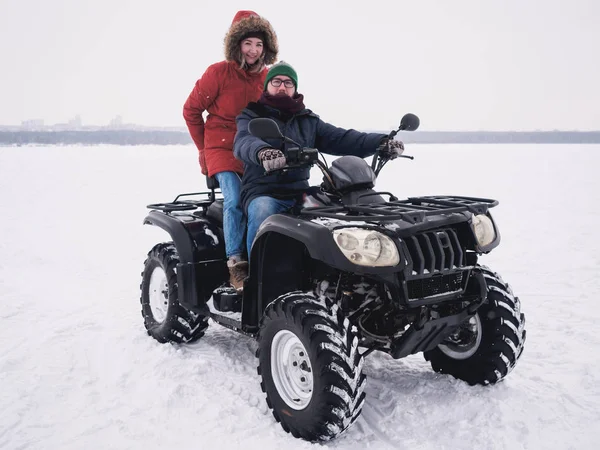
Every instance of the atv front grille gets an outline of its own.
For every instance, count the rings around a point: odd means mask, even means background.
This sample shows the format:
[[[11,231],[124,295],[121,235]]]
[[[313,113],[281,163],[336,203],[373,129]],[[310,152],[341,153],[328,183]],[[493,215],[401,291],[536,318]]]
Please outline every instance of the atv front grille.
[[[420,299],[462,291],[463,289],[463,271],[458,272],[446,275],[438,275],[422,279],[410,280],[407,283],[407,291],[409,300]]]
[[[445,271],[454,269],[463,266],[463,252],[456,233],[453,229],[442,229],[423,233],[403,238],[409,253],[412,264],[412,271],[413,275],[417,275],[441,273]]]

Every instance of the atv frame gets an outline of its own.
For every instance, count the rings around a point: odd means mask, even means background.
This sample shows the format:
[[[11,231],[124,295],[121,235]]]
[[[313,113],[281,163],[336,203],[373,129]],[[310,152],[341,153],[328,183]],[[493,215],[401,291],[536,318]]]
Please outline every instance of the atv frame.
[[[500,245],[500,233],[489,211],[499,201],[484,198],[440,195],[399,199],[387,192],[378,192],[356,173],[375,177],[387,162],[385,153],[377,151],[369,173],[360,157],[341,157],[329,167],[318,159],[317,150],[298,147],[287,152],[289,166],[318,165],[324,173],[324,184],[307,192],[309,207],[269,217],[260,227],[249,255],[249,273],[240,296],[225,287],[228,277],[222,228],[222,199],[215,179],[207,179],[209,191],[178,195],[172,202],[147,205],[151,210],[143,223],[160,227],[172,237],[172,243],[159,244],[150,251],[142,277],[142,312],[148,333],[161,342],[185,343],[199,339],[208,326],[208,319],[258,340],[259,371],[269,407],[287,432],[311,441],[327,440],[340,434],[357,418],[363,405],[365,378],[361,371],[365,356],[377,350],[398,358],[421,352],[437,372],[450,374],[471,384],[493,384],[503,379],[512,369],[521,355],[525,339],[524,316],[520,311],[520,301],[500,276],[478,262],[478,258]],[[398,253],[397,264],[359,264],[340,242],[357,229],[377,237],[380,246],[391,242]],[[267,138],[277,136],[287,139],[265,119],[255,119],[253,134]],[[343,191],[335,176],[341,173],[357,182]],[[488,238],[481,239],[479,226],[483,221]]]

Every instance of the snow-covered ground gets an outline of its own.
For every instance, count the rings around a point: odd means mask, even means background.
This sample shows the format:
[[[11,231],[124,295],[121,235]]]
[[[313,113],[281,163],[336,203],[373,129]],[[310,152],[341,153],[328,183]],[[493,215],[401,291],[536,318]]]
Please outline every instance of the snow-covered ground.
[[[153,243],[169,239],[164,231],[142,225],[148,203],[170,201],[177,193],[204,190],[194,147],[99,147],[0,147],[0,449],[13,449],[302,449],[315,447],[284,432],[271,415],[259,386],[253,340],[211,323],[205,337],[193,345],[161,345],[147,336],[142,323],[138,292],[143,259]],[[450,194],[498,198],[500,205],[492,210],[503,236],[502,245],[481,260],[502,275],[521,299],[527,319],[527,342],[520,362],[504,382],[492,387],[471,387],[450,377],[434,373],[419,354],[398,361],[376,353],[366,358],[367,400],[360,419],[338,440],[323,445],[328,448],[485,449],[598,449],[600,413],[600,237],[600,146],[556,145],[412,145],[406,151],[417,159],[391,162],[382,173],[378,188],[401,195]],[[314,168],[315,182],[321,178]]]

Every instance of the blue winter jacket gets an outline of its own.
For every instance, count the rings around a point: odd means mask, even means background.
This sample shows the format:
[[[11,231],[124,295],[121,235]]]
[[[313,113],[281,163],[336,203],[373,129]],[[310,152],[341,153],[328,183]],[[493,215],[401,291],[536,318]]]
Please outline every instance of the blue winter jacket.
[[[265,141],[250,134],[248,130],[249,121],[258,117],[268,117],[276,121],[283,135],[288,137],[305,147],[316,148],[321,152],[337,156],[348,155],[363,157],[373,155],[376,149],[387,135],[379,133],[363,133],[352,129],[348,130],[336,127],[323,121],[308,108],[284,121],[279,110],[260,103],[252,102],[236,117],[237,131],[234,142],[234,156],[245,163],[241,192],[241,200],[246,212],[251,200],[259,196],[267,196],[286,199],[301,198],[302,194],[309,186],[308,181],[310,174],[310,169],[293,169],[283,172],[267,173],[258,158],[259,151],[264,148],[275,148],[284,151],[295,146],[280,139],[269,139]]]

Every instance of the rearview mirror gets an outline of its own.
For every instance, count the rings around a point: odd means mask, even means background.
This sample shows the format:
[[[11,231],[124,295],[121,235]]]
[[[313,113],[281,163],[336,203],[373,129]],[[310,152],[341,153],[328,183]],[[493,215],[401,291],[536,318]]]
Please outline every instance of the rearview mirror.
[[[419,127],[420,123],[420,119],[416,115],[411,113],[408,113],[402,117],[400,126],[398,130],[409,131],[415,131]]]
[[[256,118],[249,121],[248,128],[250,134],[261,139],[279,139],[284,138],[277,124],[273,119],[267,118]]]

